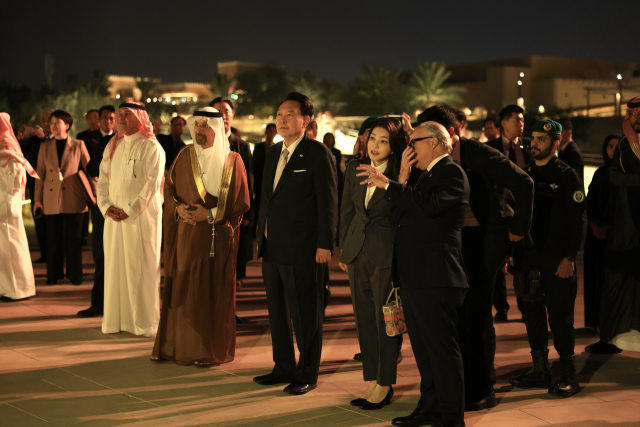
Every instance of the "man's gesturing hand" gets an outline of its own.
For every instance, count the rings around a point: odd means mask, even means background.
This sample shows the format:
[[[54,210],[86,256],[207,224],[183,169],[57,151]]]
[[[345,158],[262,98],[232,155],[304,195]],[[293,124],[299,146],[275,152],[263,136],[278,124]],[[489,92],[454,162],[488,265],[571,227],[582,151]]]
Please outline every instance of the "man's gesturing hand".
[[[330,261],[331,257],[331,251],[329,250],[324,249],[320,248],[317,248],[316,257],[316,263],[326,263]]]

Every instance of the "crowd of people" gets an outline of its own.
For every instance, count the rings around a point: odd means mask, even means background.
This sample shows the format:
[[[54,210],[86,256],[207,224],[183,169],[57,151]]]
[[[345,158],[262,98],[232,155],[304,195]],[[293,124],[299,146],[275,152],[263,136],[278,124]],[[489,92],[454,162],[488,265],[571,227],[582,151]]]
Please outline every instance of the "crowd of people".
[[[96,267],[90,307],[77,313],[81,317],[103,316],[102,330],[105,334],[123,331],[155,339],[151,360],[209,367],[234,359],[236,334],[235,297],[257,242],[266,293],[274,366],[271,372],[253,378],[260,385],[287,384],[283,392],[300,396],[316,389],[321,361],[323,313],[330,293],[328,263],[339,246],[339,267],[348,273],[364,380],[368,385],[363,395],[350,403],[364,410],[377,410],[391,403],[402,346],[402,334],[391,334],[382,310],[394,288],[399,289],[409,336],[421,378],[419,406],[409,415],[392,420],[397,426],[464,426],[464,413],[497,406],[494,390],[496,339],[494,324],[510,320],[505,276],[510,274],[530,345],[533,369],[509,380],[517,388],[546,388],[551,396],[570,397],[580,390],[574,362],[574,310],[577,291],[576,256],[585,239],[585,324],[600,330],[600,341],[586,348],[593,353],[615,353],[622,350],[610,342],[619,334],[640,329],[639,245],[640,215],[640,96],[628,102],[622,136],[611,134],[603,143],[604,164],[595,174],[586,197],[584,189],[584,163],[569,119],[537,121],[524,136],[524,110],[515,104],[503,107],[498,118],[485,118],[481,141],[464,137],[467,119],[463,112],[438,105],[425,109],[413,124],[410,117],[369,117],[360,127],[352,159],[344,166],[333,134],[327,132],[319,143],[313,103],[303,94],[292,92],[278,106],[275,124],[266,125],[265,140],[252,150],[232,126],[235,107],[231,99],[219,97],[187,118],[173,117],[170,136],[161,134],[142,103],[131,101],[86,112],[88,130],[70,138],[73,117],[61,110],[44,110],[40,126],[22,126],[15,137],[7,112],[0,113],[0,190],[6,194],[0,207],[0,252],[9,262],[0,274],[0,295],[16,301],[35,295],[35,284],[21,209],[25,188],[29,190],[40,253],[47,266],[47,286],[67,278],[73,285],[83,282],[81,248],[89,217],[93,225],[93,255]],[[547,321],[560,359],[560,372],[554,376],[549,365]],[[160,300],[161,252],[164,256],[164,291]],[[180,140],[187,127],[194,144]],[[296,361],[293,334],[300,355]],[[284,141],[274,144],[277,133]]]

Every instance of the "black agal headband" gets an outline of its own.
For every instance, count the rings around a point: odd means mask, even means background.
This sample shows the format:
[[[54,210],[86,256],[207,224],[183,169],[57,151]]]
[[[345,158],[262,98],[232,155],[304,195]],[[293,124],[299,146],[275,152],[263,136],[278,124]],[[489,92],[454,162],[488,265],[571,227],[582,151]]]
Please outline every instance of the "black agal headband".
[[[141,110],[146,111],[146,109],[144,106],[132,103],[127,102],[123,102],[125,103],[120,104],[119,108],[130,108],[137,109]]]
[[[638,97],[636,97],[628,102],[627,105],[628,108],[640,108],[640,98]]]
[[[200,111],[195,111],[193,114],[193,116],[198,116],[214,118],[221,118],[223,117],[222,113],[218,112]]]

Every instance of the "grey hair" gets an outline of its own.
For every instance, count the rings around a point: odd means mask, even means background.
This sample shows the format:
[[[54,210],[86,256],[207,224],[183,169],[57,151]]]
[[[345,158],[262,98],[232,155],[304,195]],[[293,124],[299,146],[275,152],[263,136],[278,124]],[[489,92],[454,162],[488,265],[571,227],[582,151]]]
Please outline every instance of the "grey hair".
[[[427,137],[436,137],[439,143],[444,149],[447,152],[451,152],[452,144],[450,136],[445,127],[438,123],[433,121],[428,121],[423,123],[418,127],[424,127]]]

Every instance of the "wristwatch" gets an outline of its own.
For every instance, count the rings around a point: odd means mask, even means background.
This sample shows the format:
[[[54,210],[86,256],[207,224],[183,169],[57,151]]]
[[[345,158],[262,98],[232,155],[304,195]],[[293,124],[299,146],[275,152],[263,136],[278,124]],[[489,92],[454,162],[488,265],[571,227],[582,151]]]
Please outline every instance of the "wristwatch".
[[[386,181],[385,189],[384,187],[385,191],[388,190],[389,184],[390,184],[390,180],[388,178]]]
[[[211,214],[211,210],[209,210],[208,213],[207,220],[209,224],[212,224],[214,221],[214,219],[212,215]]]

